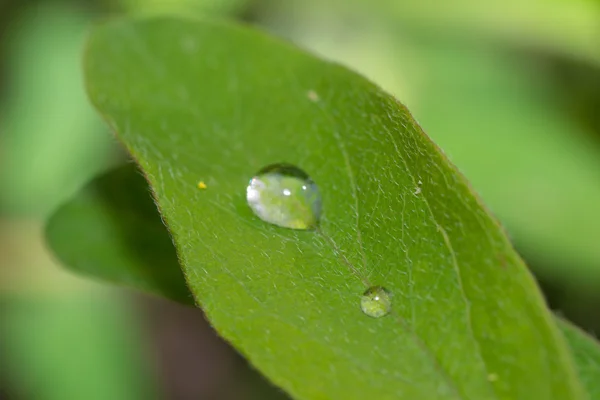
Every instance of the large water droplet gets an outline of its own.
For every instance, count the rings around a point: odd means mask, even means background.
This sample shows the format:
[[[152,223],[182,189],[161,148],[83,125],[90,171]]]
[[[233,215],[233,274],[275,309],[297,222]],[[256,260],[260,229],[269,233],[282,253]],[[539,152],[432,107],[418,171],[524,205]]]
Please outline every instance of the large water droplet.
[[[374,318],[379,318],[388,314],[391,309],[391,294],[383,286],[372,286],[363,293],[361,300],[361,310],[367,315]]]
[[[266,222],[291,229],[312,229],[317,226],[321,212],[321,197],[317,186],[304,171],[290,164],[273,164],[262,169],[251,179],[247,188],[247,201],[250,207],[257,216]]]

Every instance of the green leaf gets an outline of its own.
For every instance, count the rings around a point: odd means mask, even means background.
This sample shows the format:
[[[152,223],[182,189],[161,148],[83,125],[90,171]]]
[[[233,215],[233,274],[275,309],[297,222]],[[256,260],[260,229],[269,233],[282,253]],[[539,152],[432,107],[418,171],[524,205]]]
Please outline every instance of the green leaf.
[[[80,191],[73,199],[62,206],[52,215],[45,229],[49,244],[63,264],[79,273],[97,277],[107,281],[162,295],[183,303],[194,304],[185,283],[172,242],[160,222],[159,215],[150,195],[147,183],[132,164],[126,168],[119,168],[95,180]]]
[[[274,20],[286,21],[285,29],[267,20],[271,28],[291,34],[293,40],[331,59],[351,66],[403,99],[432,139],[440,145],[506,227],[515,243],[537,267],[537,272],[554,281],[569,282],[580,288],[587,287],[589,291],[600,287],[600,247],[597,243],[600,232],[600,170],[600,147],[582,125],[566,112],[563,98],[557,94],[550,73],[540,73],[539,66],[526,57],[517,57],[493,40],[473,42],[460,35],[454,37],[448,29],[434,30],[422,20],[415,29],[407,30],[405,24],[394,24],[386,29],[378,18],[375,23],[361,13],[362,28],[358,30],[348,26],[336,7],[322,2],[308,13],[296,14],[287,7],[286,12]],[[428,5],[423,8],[436,15],[441,11]],[[473,0],[460,0],[464,7]],[[539,13],[540,23],[547,17]],[[566,2],[565,6],[573,6],[576,2]],[[342,44],[338,39],[341,35],[346,39]]]
[[[170,242],[169,235],[156,209],[144,178],[133,164],[127,164],[96,179],[81,191],[51,218],[53,229],[48,230],[50,243],[63,243],[55,235],[61,235],[64,241],[75,240],[87,242],[97,239],[96,232],[106,230],[105,225],[112,224],[111,231],[115,233],[114,238],[103,251],[110,253],[135,244],[130,241],[122,241],[129,231],[148,231],[157,236],[154,240],[158,243]],[[557,317],[556,320],[564,335],[574,356],[579,374],[591,398],[600,397],[600,387],[597,383],[600,377],[600,348],[594,340],[579,329],[565,320]],[[129,272],[110,276],[110,280],[136,289],[147,290],[143,282],[153,275],[151,270],[148,274],[144,269],[178,270],[179,266],[174,248],[147,264],[140,264],[136,258],[126,257],[121,260],[121,269]],[[77,272],[82,259],[89,258],[88,246],[78,246],[68,247],[53,246],[59,257],[73,264],[67,265]],[[278,398],[284,396],[265,383],[250,369],[242,369],[243,381],[247,381],[260,398]],[[182,274],[174,274],[173,279],[180,278],[180,285],[153,287],[154,293],[187,302],[192,297],[182,295],[185,284]],[[99,277],[104,277],[106,273],[105,268],[112,269],[114,265],[106,258],[94,260],[93,268],[84,272],[95,274]],[[119,218],[105,218],[107,209],[110,205],[116,207],[115,213],[128,217],[126,224]],[[129,201],[107,204],[104,199],[127,192]],[[95,218],[81,218],[80,204],[87,204],[86,213],[97,214]],[[82,220],[103,222],[94,229],[93,225],[85,224],[85,229],[79,228]],[[175,287],[179,289],[173,292],[168,291]],[[152,208],[155,212],[147,212]],[[63,255],[63,250],[69,254]],[[246,394],[251,392],[246,388]],[[137,279],[130,279],[133,275]]]
[[[168,19],[120,20],[99,27],[92,33],[84,63],[90,98],[145,171],[175,242],[189,287],[216,329],[272,380],[298,399],[410,398],[431,399],[535,398],[584,399],[570,356],[530,274],[509,243],[497,222],[488,214],[457,171],[422,132],[403,106],[366,80],[342,67],[324,62],[250,29],[192,20]],[[324,212],[318,231],[293,231],[268,225],[254,216],[245,203],[245,188],[249,178],[262,167],[275,162],[288,162],[306,170],[320,186]],[[394,296],[392,315],[375,320],[362,314],[358,303],[367,283],[384,285]],[[197,181],[204,181],[208,188],[199,191]]]
[[[599,343],[579,328],[563,319],[557,318],[558,325],[561,329],[570,346],[575,359],[580,378],[588,392],[590,399],[596,399],[600,398],[600,347]]]

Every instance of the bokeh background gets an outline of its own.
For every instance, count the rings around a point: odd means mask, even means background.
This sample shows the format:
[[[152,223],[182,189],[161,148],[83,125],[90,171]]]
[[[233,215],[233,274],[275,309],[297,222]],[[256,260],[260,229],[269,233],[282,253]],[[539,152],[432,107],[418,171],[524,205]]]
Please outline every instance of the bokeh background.
[[[52,210],[92,177],[123,161],[126,157],[86,101],[79,63],[86,30],[97,19],[128,13],[170,13],[199,14],[236,19],[259,26],[331,60],[338,61],[366,75],[406,104],[426,131],[462,171],[506,227],[515,244],[535,274],[552,308],[590,332],[600,332],[600,0],[231,0],[0,0],[0,399],[248,399],[245,361],[213,333],[200,311],[70,274],[59,266],[44,244],[43,225]]]

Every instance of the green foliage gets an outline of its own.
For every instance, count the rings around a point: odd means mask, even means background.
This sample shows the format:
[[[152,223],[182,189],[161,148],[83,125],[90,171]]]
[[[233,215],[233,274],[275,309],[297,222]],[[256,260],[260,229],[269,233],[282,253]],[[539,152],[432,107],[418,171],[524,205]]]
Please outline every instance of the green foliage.
[[[55,213],[50,222],[47,235],[54,251],[64,261],[66,266],[79,273],[92,274],[99,278],[140,290],[151,291],[156,294],[188,303],[191,295],[184,295],[185,285],[174,250],[162,244],[152,251],[154,262],[144,263],[135,257],[122,257],[128,246],[138,246],[129,240],[122,244],[121,239],[128,236],[131,232],[151,232],[155,243],[163,244],[170,240],[167,230],[162,221],[148,190],[146,181],[134,165],[130,164],[114,170],[96,179],[79,192],[76,196]],[[593,339],[563,319],[556,319],[574,355],[578,372],[589,394],[592,399],[600,396],[600,348]],[[253,370],[244,370],[244,381],[252,382],[245,394],[254,393],[261,398],[280,398],[282,395],[258,378]],[[98,239],[97,232],[111,231],[114,236],[101,238],[109,244],[103,247],[103,256],[91,252],[88,244]],[[156,271],[166,274],[172,274],[171,281],[179,279],[181,284],[163,285],[147,285],[147,280],[156,281]],[[124,192],[129,200],[125,202],[105,202],[112,196],[123,197]],[[71,240],[77,240],[78,246],[56,245]],[[83,259],[90,263],[88,270],[81,270]],[[124,217],[125,221],[118,218],[107,218],[116,213]],[[120,259],[119,268],[114,268],[113,259]],[[82,216],[81,208],[84,203],[87,216]]]
[[[485,210],[464,179],[427,138],[404,107],[369,82],[339,66],[326,63],[251,30],[191,20],[155,19],[113,22],[96,29],[90,40],[85,62],[86,79],[91,100],[122,139],[147,176],[175,242],[188,285],[216,328],[263,372],[297,398],[538,398],[585,399],[565,346],[528,270],[513,250],[497,222]],[[257,219],[245,204],[244,189],[251,174],[273,162],[292,162],[308,172],[322,190],[323,216],[318,232],[297,232],[271,226]],[[393,295],[392,315],[374,320],[360,313],[360,297],[369,283],[384,285]],[[197,181],[206,181],[207,190],[197,190]]]
[[[118,169],[99,179],[80,191],[75,198],[57,210],[47,224],[47,236],[50,245],[63,263],[80,273],[96,276],[104,280],[137,288],[144,291],[157,292],[176,301],[188,304],[194,303],[185,284],[173,245],[162,224],[150,195],[147,184],[139,172],[132,165],[127,168]]]
[[[600,348],[594,339],[576,327],[562,319],[558,319],[558,325],[562,330],[564,335],[569,343],[574,355],[579,375],[589,395],[590,400],[600,398]]]
[[[556,87],[566,79],[558,73],[557,59],[569,65],[579,58],[600,61],[600,52],[595,40],[597,21],[600,16],[598,4],[584,0],[553,2],[534,0],[509,6],[506,1],[461,0],[433,7],[428,0],[376,1],[351,0],[342,2],[354,7],[339,7],[337,0],[311,2],[307,12],[293,14],[283,6],[278,16],[261,22],[326,57],[346,64],[366,75],[403,100],[428,134],[447,154],[506,227],[518,248],[532,261],[537,273],[551,280],[594,289],[600,287],[600,249],[596,239],[600,234],[600,145],[586,121],[569,112],[587,105],[573,104],[568,92]],[[590,93],[597,93],[590,78],[583,75],[582,79]],[[512,8],[519,12],[504,13],[497,10]],[[344,24],[344,20],[354,20],[355,24]],[[284,26],[277,25],[280,20],[287,21]]]

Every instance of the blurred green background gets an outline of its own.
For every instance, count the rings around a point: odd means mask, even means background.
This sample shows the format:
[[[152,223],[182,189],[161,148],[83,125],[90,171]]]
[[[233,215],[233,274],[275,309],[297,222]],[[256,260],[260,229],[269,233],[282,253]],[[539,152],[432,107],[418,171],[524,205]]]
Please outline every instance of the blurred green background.
[[[514,243],[536,275],[552,308],[591,332],[600,332],[600,3],[596,0],[349,0],[36,0],[20,1],[0,0],[0,325],[0,399],[242,399],[244,361],[210,330],[200,311],[74,276],[61,269],[48,251],[43,238],[44,221],[55,208],[92,177],[126,159],[121,149],[85,100],[80,68],[80,57],[86,29],[93,20],[126,13],[184,13],[232,18],[254,24],[362,73],[405,102],[425,130],[461,170],[505,226]]]

